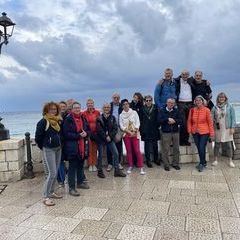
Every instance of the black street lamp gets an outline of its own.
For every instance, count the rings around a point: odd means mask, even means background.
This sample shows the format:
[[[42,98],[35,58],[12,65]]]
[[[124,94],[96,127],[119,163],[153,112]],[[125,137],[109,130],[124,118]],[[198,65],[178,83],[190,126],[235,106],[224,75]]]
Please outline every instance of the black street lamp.
[[[3,31],[2,32],[0,28],[0,55],[1,53],[1,49],[3,44],[7,45],[8,43],[8,38],[12,36],[15,24],[16,23],[13,23],[11,19],[6,16],[8,15],[4,12],[3,12],[1,17],[0,18],[0,25],[3,29]],[[9,32],[11,33],[8,33],[8,29],[12,30],[10,31]]]

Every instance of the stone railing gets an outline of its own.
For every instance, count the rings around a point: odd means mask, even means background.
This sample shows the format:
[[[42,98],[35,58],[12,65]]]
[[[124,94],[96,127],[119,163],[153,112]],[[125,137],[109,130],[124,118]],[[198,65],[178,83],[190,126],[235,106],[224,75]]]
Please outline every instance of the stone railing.
[[[24,173],[25,152],[24,140],[18,139],[10,139],[8,140],[0,141],[0,182],[12,181],[16,181],[21,179]]]

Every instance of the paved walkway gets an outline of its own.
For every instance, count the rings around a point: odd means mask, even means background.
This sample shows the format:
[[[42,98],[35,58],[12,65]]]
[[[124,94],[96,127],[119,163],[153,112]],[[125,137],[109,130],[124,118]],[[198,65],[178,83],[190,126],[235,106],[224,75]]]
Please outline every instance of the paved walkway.
[[[23,180],[9,185],[0,195],[0,239],[22,239],[32,240],[46,239],[59,240],[67,239],[76,240],[80,239],[87,240],[117,239],[124,240],[169,240],[173,239],[184,240],[240,240],[240,220],[239,216],[240,210],[240,161],[235,161],[237,168],[231,169],[224,163],[214,168],[210,166],[202,173],[197,172],[193,164],[184,164],[181,171],[172,170],[167,172],[156,166],[152,169],[147,169],[147,174],[141,177],[136,170],[125,179],[113,178],[111,173],[107,173],[107,179],[98,179],[94,173],[87,174],[91,190],[81,190],[81,196],[76,198],[68,195],[66,189],[57,189],[64,194],[64,198],[58,201],[55,207],[45,207],[41,201],[41,195],[43,176],[38,176],[31,180]]]

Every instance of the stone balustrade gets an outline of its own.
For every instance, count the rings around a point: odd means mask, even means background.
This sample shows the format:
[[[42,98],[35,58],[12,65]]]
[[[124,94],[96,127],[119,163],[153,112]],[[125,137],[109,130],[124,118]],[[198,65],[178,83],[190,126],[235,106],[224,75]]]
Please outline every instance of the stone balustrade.
[[[16,181],[21,179],[24,173],[25,152],[24,140],[18,139],[10,139],[8,140],[0,141],[0,182],[15,181]]]

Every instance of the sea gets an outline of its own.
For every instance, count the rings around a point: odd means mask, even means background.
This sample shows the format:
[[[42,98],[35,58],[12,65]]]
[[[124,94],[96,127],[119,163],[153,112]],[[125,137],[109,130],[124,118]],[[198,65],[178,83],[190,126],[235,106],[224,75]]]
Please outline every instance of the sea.
[[[11,138],[12,137],[22,138],[24,137],[26,132],[30,133],[32,138],[34,138],[36,126],[37,122],[42,118],[41,112],[0,112],[0,117],[4,118],[1,122],[4,124],[5,128],[9,129]],[[234,106],[234,107],[236,115],[236,119],[237,123],[240,123],[240,103],[235,105]]]

